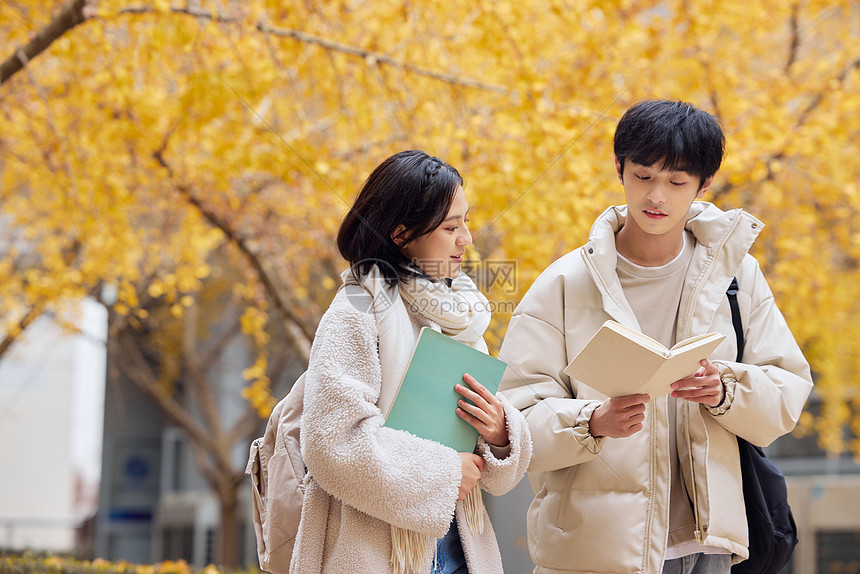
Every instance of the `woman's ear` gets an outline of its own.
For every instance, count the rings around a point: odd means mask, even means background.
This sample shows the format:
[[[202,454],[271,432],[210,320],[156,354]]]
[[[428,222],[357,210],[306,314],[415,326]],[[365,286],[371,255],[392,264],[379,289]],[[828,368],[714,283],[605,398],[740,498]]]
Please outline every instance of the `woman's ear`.
[[[404,233],[406,229],[404,225],[400,224],[392,231],[391,236],[392,241],[399,247],[403,247],[405,240]]]

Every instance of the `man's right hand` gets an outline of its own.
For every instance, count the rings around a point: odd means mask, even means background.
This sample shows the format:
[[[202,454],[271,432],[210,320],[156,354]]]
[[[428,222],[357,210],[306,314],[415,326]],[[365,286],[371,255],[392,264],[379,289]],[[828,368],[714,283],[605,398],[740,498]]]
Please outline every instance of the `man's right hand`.
[[[630,436],[642,429],[645,418],[646,403],[651,399],[648,394],[637,394],[608,399],[593,411],[589,424],[590,434],[595,437],[623,438]]]

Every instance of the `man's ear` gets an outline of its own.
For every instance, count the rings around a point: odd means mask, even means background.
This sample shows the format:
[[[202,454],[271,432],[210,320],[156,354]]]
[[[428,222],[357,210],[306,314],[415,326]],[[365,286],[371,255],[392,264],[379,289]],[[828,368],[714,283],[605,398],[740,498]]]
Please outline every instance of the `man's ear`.
[[[405,237],[403,235],[406,230],[405,226],[402,223],[393,230],[390,237],[395,244],[399,247],[403,247],[405,241]]]
[[[620,161],[617,156],[613,155],[615,163],[616,171],[618,176],[622,181],[623,183],[622,169],[622,165]]]
[[[712,184],[714,179],[714,175],[704,180],[697,194],[697,198],[700,199],[703,197],[705,192],[708,191]]]

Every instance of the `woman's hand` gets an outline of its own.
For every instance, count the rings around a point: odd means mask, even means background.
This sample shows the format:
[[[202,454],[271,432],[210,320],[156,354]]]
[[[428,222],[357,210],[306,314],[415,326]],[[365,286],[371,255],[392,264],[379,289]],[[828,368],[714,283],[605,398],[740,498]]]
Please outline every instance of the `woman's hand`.
[[[477,484],[483,470],[484,462],[481,457],[472,453],[458,453],[461,459],[462,469],[462,476],[457,501],[462,501],[467,495]]]
[[[509,445],[504,409],[500,401],[473,377],[466,373],[462,379],[469,385],[470,389],[463,385],[456,385],[455,390],[467,400],[459,399],[457,414],[477,430],[489,444],[498,447],[503,447]]]

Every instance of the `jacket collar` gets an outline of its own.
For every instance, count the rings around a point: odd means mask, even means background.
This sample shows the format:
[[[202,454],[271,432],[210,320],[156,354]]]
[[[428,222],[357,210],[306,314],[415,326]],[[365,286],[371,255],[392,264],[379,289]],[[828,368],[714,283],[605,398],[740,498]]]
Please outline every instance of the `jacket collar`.
[[[716,306],[764,225],[761,221],[740,209],[725,211],[708,202],[696,201],[691,206],[685,228],[693,234],[697,243],[686,281],[679,317],[686,319],[701,302],[707,307]],[[627,205],[610,207],[601,214],[591,228],[588,242],[583,248],[582,253],[589,271],[603,296],[605,309],[615,320],[638,328],[633,312],[625,298],[616,274],[617,254],[615,243],[615,234],[624,225],[627,215]],[[688,331],[694,328],[690,323],[682,331]],[[685,322],[679,320],[679,326]]]

